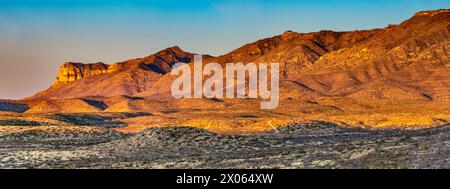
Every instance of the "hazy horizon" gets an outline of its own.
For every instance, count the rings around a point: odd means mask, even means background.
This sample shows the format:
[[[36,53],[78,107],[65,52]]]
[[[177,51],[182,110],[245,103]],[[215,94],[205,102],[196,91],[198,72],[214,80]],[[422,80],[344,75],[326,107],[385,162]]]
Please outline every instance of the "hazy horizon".
[[[279,34],[287,30],[299,32],[308,32],[326,30],[345,31],[381,28],[391,24],[397,24],[409,18],[417,11],[450,8],[450,1],[431,0],[426,2],[418,0],[346,1],[328,0],[330,1],[312,2],[287,0],[281,1],[258,0],[240,1],[218,1],[202,0],[193,2],[181,1],[164,2],[160,1],[91,0],[67,1],[45,0],[40,1],[24,0],[1,0],[0,5],[0,99],[17,99],[31,95],[50,86],[57,74],[60,65],[65,61],[84,62],[99,62],[112,63],[133,58],[143,57],[176,44],[186,51],[214,55],[224,54],[247,43]]]

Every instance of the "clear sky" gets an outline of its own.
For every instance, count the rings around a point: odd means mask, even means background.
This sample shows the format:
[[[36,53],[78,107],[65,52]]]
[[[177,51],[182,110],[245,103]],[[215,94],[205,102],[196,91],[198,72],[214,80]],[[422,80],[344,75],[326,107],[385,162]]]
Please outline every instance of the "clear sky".
[[[50,86],[56,76],[59,67],[64,61],[113,63],[118,61],[145,56],[170,46],[177,45],[187,51],[215,55],[223,54],[244,44],[266,37],[277,35],[286,30],[301,32],[319,31],[325,29],[340,30],[370,29],[398,23],[410,17],[417,11],[445,8],[450,8],[450,0],[287,0],[184,0],[158,1],[146,0],[0,0],[0,99],[16,99],[31,95]]]

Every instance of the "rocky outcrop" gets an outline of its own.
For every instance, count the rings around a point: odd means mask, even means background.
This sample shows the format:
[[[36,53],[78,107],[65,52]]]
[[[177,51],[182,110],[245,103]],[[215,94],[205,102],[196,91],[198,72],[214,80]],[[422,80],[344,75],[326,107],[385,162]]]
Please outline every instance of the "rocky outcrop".
[[[65,84],[82,79],[87,77],[101,74],[110,73],[117,70],[114,66],[109,66],[103,63],[99,62],[100,63],[86,64],[70,62],[65,62],[60,68],[58,75],[54,84],[56,85]]]

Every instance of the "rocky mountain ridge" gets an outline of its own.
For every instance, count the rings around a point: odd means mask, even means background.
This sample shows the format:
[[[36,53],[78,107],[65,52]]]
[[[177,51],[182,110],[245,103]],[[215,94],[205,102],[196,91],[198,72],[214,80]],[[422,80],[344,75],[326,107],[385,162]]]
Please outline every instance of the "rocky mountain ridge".
[[[450,10],[436,10],[416,13],[413,17],[397,25],[390,25],[386,28],[360,31],[343,32],[325,31],[306,33],[298,33],[291,31],[287,31],[280,35],[260,40],[243,46],[222,56],[204,56],[202,61],[222,63],[279,62],[281,69],[283,82],[294,82],[321,96],[344,96],[376,99],[380,97],[386,98],[401,99],[411,96],[411,100],[421,96],[425,99],[441,99],[448,100],[450,95],[448,88],[450,80],[449,72]],[[26,100],[47,99],[61,99],[80,98],[88,96],[99,96],[108,97],[124,95],[151,98],[155,96],[166,95],[171,79],[167,74],[175,63],[182,62],[187,64],[192,63],[194,54],[185,52],[180,48],[175,46],[143,58],[133,59],[109,65],[102,63],[89,64],[71,63],[65,63],[61,68],[54,85],[48,89],[30,97]]]

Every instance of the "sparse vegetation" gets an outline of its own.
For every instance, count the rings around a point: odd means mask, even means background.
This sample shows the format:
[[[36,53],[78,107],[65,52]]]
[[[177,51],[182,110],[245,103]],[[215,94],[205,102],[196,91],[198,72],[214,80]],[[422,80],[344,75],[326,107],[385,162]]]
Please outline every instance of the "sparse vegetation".
[[[417,130],[386,129],[376,130],[356,129],[343,127],[333,124],[316,122],[310,123],[291,124],[275,132],[253,135],[222,135],[209,132],[202,129],[189,127],[161,127],[149,129],[137,134],[125,135],[106,128],[98,129],[92,127],[68,130],[63,127],[49,131],[36,129],[32,130],[18,131],[0,136],[0,149],[8,148],[7,153],[0,151],[0,168],[7,168],[449,168],[448,160],[450,156],[448,152],[450,136],[450,125],[433,128]]]
[[[49,118],[68,123],[70,125],[91,126],[115,127],[126,126],[126,124],[119,122],[115,122],[113,121],[113,117],[109,117],[97,115],[87,114],[57,114],[49,116]]]
[[[46,123],[33,121],[21,120],[0,120],[0,126],[35,126],[52,125],[48,123]]]

